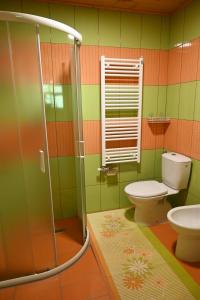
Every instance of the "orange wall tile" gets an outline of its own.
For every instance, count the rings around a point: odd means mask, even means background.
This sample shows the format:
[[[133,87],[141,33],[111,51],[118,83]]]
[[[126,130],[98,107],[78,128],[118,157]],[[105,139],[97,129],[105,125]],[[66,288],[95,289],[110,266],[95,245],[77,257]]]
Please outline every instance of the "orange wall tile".
[[[162,50],[164,51],[160,51],[160,55],[159,70],[159,75],[158,84],[161,85],[167,85],[168,81],[168,63],[169,55],[169,51],[165,50],[167,51]]]
[[[42,68],[43,82],[46,83],[53,83],[53,73],[52,56],[52,48],[50,43],[41,43],[41,56]]]
[[[73,124],[70,120],[65,122],[48,122],[47,125],[48,142],[49,152],[50,157],[61,156],[67,156],[74,155],[74,145],[73,128]]]
[[[71,78],[70,64],[71,56],[70,49],[72,46],[65,44],[52,44],[52,55],[53,73],[54,83],[58,83],[62,84],[66,83],[70,83],[71,81],[70,76]]]
[[[58,155],[57,142],[56,127],[56,123],[54,122],[48,122],[47,125],[47,131],[48,141],[49,155],[50,157],[54,157]]]
[[[157,124],[147,123],[149,122],[145,119],[143,119],[142,122],[142,149],[159,149],[164,147],[164,136],[165,132],[167,129],[167,125],[165,124]]]
[[[144,58],[144,85],[158,85],[159,79],[159,69],[160,55],[160,51],[163,51],[161,50],[157,50],[141,49],[141,56],[145,57]]]
[[[101,134],[100,125],[100,121],[84,121],[83,126],[83,131],[85,143],[85,153],[88,154],[97,154],[101,153]]]
[[[81,68],[81,83],[86,84],[99,84],[100,80],[99,65],[100,67],[99,52],[99,47],[97,46],[83,46],[85,45],[81,46],[80,54]]]
[[[183,47],[182,52],[182,59],[181,78],[181,82],[186,82],[193,81],[197,79],[197,69],[199,54],[199,50],[200,40],[198,39],[194,39],[196,40],[191,41],[191,46],[187,47]]]
[[[170,49],[169,52],[168,70],[168,84],[173,84],[180,83],[181,73],[182,52],[182,48],[180,47],[175,47],[177,48]]]
[[[69,156],[74,155],[74,139],[73,126],[73,122],[69,121],[65,122],[56,122],[57,143],[58,152],[58,156]]]
[[[188,156],[191,156],[191,147],[192,139],[193,125],[193,121],[185,120],[178,120],[177,125],[177,144],[176,148],[178,153],[181,153]]]
[[[177,151],[177,134],[178,120],[174,119],[172,119],[166,131],[164,141],[164,147],[168,150],[173,151]]]
[[[182,120],[173,119],[170,123],[168,129],[167,127],[166,132],[164,136],[164,146],[167,150],[171,151],[175,151],[191,157],[194,159],[200,160],[200,121],[196,121]]]
[[[110,57],[138,58],[142,55],[144,58],[144,85],[167,85],[167,66],[168,52],[165,50],[141,49],[133,49],[116,47],[94,46],[82,45],[80,49],[81,73],[81,84],[100,84],[100,57],[103,55]],[[59,83],[63,84],[70,83],[70,45],[62,44],[55,44],[41,43],[43,79],[45,83]]]

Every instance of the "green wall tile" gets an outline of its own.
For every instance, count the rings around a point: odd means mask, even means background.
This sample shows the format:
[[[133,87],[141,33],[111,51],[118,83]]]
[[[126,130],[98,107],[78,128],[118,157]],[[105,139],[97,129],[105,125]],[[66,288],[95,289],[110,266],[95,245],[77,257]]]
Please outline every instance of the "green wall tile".
[[[200,81],[198,81],[196,87],[195,103],[194,114],[194,120],[196,120],[200,121]]]
[[[110,185],[104,184],[100,186],[101,188],[101,210],[107,210],[119,208],[119,185]]]
[[[200,187],[199,183],[200,173],[200,161],[196,160],[193,160],[192,162],[191,179],[189,183],[189,187],[188,191],[189,193],[194,195],[200,199]]]
[[[97,211],[101,211],[100,191],[100,185],[96,185],[98,186],[87,186],[86,189],[86,212],[89,213],[95,212]]]
[[[86,186],[91,185],[95,185],[100,184],[100,173],[97,169],[101,166],[100,156],[98,155],[87,155],[85,158],[85,182]]]
[[[59,3],[51,3],[49,4],[50,10],[50,18],[54,20],[59,21],[69,26],[75,27],[74,26],[74,7]],[[51,32],[51,42],[56,43],[69,43],[69,41],[67,38],[66,33],[62,32],[61,31],[52,29]]]
[[[165,116],[166,112],[166,108],[167,94],[167,86],[159,86],[158,89],[158,93],[157,110],[157,116]]]
[[[137,180],[137,172],[138,168],[137,163],[133,162],[131,163],[123,163],[119,165],[120,169],[119,180],[121,182],[126,182],[131,181],[133,182]]]
[[[50,163],[50,168],[51,182],[52,190],[58,190],[59,188],[59,178],[58,163],[58,159],[57,157],[53,158],[51,157],[49,161]]]
[[[192,193],[188,193],[186,201],[184,204],[185,205],[189,205],[200,204],[200,196],[194,195]]]
[[[43,90],[45,106],[45,111],[46,119],[48,122],[53,121],[51,122],[55,121],[55,111],[54,98],[53,85],[51,84],[43,84]]]
[[[158,92],[158,86],[144,86],[143,89],[143,103],[142,116],[144,117],[155,116],[157,111]]]
[[[36,15],[48,18],[50,17],[49,7],[48,3],[42,3],[44,2],[39,3],[34,1],[28,0],[23,0],[22,3],[22,12]],[[50,42],[50,28],[47,26],[41,26],[41,24],[39,28],[40,36],[40,41],[43,42]]]
[[[190,40],[194,38],[196,38],[200,36],[200,1],[198,0],[193,0],[191,4],[186,7],[185,12],[184,34],[184,40]]]
[[[98,45],[98,38],[99,40],[98,31],[98,10],[96,9],[79,7],[75,7],[75,27],[77,31],[79,31],[82,35],[83,39],[82,43],[84,44],[91,45]]]
[[[58,166],[59,172],[60,188],[63,189],[69,189],[76,186],[75,169],[75,158],[72,156],[68,156],[66,157],[58,157]]]
[[[140,48],[141,36],[141,28],[142,20],[141,15],[137,14],[121,12],[121,47],[138,48]]]
[[[102,172],[100,173],[101,177],[101,184],[113,185],[117,185],[119,182],[119,171],[118,172],[114,175],[110,175],[110,176],[105,174]],[[112,168],[119,168],[117,169],[120,170],[120,164],[114,164],[110,166],[110,170]]]
[[[181,84],[180,95],[179,114],[179,119],[192,120],[193,120],[194,114],[195,92],[196,94],[196,82],[188,82],[190,83],[185,83]]]
[[[63,218],[62,209],[60,195],[60,191],[54,191],[56,190],[52,191],[53,208],[54,216],[54,217],[56,220],[61,219]]]
[[[160,36],[161,38],[161,16],[153,15],[142,15],[142,29],[141,44],[141,48],[158,49],[160,49],[161,41]]]
[[[100,86],[98,85],[83,85],[81,86],[82,90],[82,97],[83,115],[83,119],[86,120],[100,120],[100,104],[101,106],[100,99]]]
[[[162,157],[163,149],[156,149],[155,152],[155,157],[154,172],[154,177],[158,180],[162,178]]]
[[[167,89],[167,95],[166,112],[166,116],[170,118],[178,118],[179,109],[180,93],[180,85],[169,85]]]
[[[161,49],[165,49],[168,50],[169,46],[170,30],[170,17],[168,16],[162,16],[161,33],[161,40],[160,47]]]
[[[61,200],[62,212],[63,218],[67,218],[72,217],[77,215],[77,207],[76,190],[74,189],[67,189],[65,190],[61,190],[60,194],[61,196]]]
[[[175,45],[183,42],[183,38],[184,22],[184,9],[180,9],[182,10],[179,10],[170,17],[170,47],[174,47]]]
[[[143,150],[141,154],[141,162],[139,166],[138,167],[138,180],[154,179],[154,172],[155,154],[155,150]]]
[[[124,191],[124,189],[129,183],[133,183],[131,182],[127,182],[125,183],[120,183],[119,190],[120,188],[120,208],[128,207],[132,206],[132,204],[129,200],[127,196]]]
[[[55,105],[56,121],[68,121],[73,120],[72,100],[72,86],[70,85],[65,85],[55,84],[54,87],[54,97]]]
[[[5,0],[7,1],[2,0],[1,2],[0,0],[0,10],[5,10],[12,11],[21,12],[22,10],[21,0]]]
[[[100,10],[99,13],[99,44],[102,46],[111,46],[120,47],[120,13],[118,12],[104,10]]]

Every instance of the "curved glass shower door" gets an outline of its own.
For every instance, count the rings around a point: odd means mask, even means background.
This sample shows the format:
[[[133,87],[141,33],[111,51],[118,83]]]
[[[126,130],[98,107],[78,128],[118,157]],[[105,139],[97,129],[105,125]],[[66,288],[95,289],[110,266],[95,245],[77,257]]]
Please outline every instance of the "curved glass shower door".
[[[36,30],[36,26],[30,24],[10,22],[0,22],[0,144],[0,280],[4,280],[17,277],[38,273],[52,268],[56,266],[56,254],[49,174],[47,146],[44,112],[42,97],[38,45]]]

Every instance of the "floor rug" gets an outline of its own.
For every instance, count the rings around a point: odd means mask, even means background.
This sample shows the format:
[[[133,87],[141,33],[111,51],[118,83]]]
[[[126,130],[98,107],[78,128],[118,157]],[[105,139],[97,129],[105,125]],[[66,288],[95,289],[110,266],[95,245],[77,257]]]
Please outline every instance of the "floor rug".
[[[191,277],[176,260],[173,255],[168,252],[151,232],[148,227],[138,226],[133,220],[133,209],[119,209],[111,211],[94,213],[88,215],[88,222],[92,235],[95,239],[95,243],[102,256],[109,273],[108,275],[113,281],[120,299],[129,300],[129,299],[142,300],[187,300],[200,299],[200,287],[193,281]]]

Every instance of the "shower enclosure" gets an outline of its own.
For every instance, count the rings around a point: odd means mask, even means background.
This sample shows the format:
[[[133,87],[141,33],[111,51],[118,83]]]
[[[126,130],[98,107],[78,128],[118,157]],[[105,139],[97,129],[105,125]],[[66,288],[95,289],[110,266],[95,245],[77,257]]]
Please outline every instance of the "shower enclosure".
[[[84,156],[80,84],[80,73],[79,54],[81,35],[71,28],[61,23],[44,18],[20,13],[0,12],[0,287],[10,286],[14,284],[36,280],[50,276],[70,266],[85,250],[89,240],[86,228],[85,211]],[[69,63],[68,74],[71,92],[71,103],[73,110],[73,124],[75,155],[76,197],[77,217],[81,225],[82,244],[78,252],[66,262],[60,263],[58,256],[59,251],[56,236],[56,223],[54,219],[49,161],[47,127],[46,123],[41,62],[40,31],[40,25],[58,29],[66,33],[66,42],[70,47],[69,57],[65,57]]]

